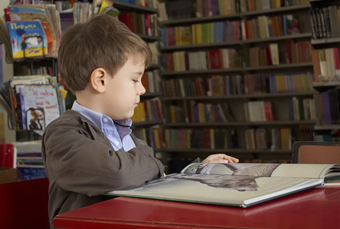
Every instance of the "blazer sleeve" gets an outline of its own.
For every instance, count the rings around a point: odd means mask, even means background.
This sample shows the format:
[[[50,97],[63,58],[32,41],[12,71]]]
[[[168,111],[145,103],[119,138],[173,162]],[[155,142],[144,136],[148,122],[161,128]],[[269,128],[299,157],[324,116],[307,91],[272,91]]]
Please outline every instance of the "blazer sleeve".
[[[164,171],[164,167],[161,162],[150,154],[145,152],[144,146],[140,146],[140,149],[130,151],[126,152],[122,150],[114,151],[113,148],[87,137],[85,132],[71,125],[65,125],[57,122],[47,127],[42,140],[42,145],[46,160],[45,164],[46,170],[54,176],[59,186],[65,190],[92,196],[100,195],[110,191],[140,186],[146,182],[163,175]]]

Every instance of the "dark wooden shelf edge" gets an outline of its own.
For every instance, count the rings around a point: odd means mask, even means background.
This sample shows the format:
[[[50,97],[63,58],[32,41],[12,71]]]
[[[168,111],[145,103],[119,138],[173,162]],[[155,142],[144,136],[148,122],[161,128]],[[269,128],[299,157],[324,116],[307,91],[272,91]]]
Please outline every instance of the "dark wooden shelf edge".
[[[157,13],[158,11],[158,9],[156,9],[149,7],[142,6],[135,4],[126,3],[118,1],[111,0],[109,1],[113,2],[113,6],[118,9],[122,9],[134,11],[138,12],[151,13]]]
[[[152,121],[138,122],[133,122],[132,127],[138,127],[147,126],[158,125],[163,124],[163,121],[161,120],[154,120],[156,121]]]
[[[242,72],[255,71],[268,70],[287,69],[292,68],[309,67],[313,67],[313,64],[310,62],[307,63],[289,64],[272,65],[268,66],[253,67],[241,68],[217,69],[199,70],[192,71],[188,70],[189,71],[183,71],[163,72],[162,71],[161,76],[180,75],[185,75],[206,74],[226,73],[231,72]]]
[[[241,19],[248,16],[253,16],[265,14],[270,14],[284,12],[294,11],[301,10],[305,10],[310,8],[310,4],[305,4],[307,5],[301,5],[284,7],[265,10],[256,11],[244,12],[234,14],[226,15],[218,15],[207,17],[208,16],[202,17],[198,17],[183,19],[170,20],[166,21],[160,22],[160,26],[166,27],[167,26],[177,25],[184,24],[193,24],[203,22],[214,21],[226,19],[230,19],[237,18]]]
[[[161,126],[166,127],[184,127],[188,128],[195,127],[222,127],[251,126],[266,126],[287,125],[304,125],[308,124],[312,125],[316,123],[316,121],[268,121],[264,122],[226,122],[206,123],[165,123]]]
[[[161,97],[161,100],[170,100],[168,101],[175,100],[210,100],[229,99],[240,99],[257,98],[276,97],[284,97],[303,96],[310,96],[318,94],[316,91],[310,91],[306,92],[291,92],[283,93],[285,92],[279,93],[269,93],[257,94],[239,95],[219,96],[196,96],[176,97]]]

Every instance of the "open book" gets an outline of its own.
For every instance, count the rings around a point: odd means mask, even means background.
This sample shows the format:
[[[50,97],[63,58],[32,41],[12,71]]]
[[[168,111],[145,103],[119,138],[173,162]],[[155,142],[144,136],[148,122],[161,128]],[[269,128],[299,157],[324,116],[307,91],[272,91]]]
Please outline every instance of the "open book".
[[[324,164],[248,164],[244,163],[226,164],[209,164],[193,163],[184,168],[180,174],[172,174],[153,181],[141,187],[128,190],[120,190],[107,193],[108,195],[123,196],[146,198],[176,201],[233,206],[238,207],[247,207],[307,189],[322,185],[329,179],[334,179],[334,177],[340,177],[340,165]]]

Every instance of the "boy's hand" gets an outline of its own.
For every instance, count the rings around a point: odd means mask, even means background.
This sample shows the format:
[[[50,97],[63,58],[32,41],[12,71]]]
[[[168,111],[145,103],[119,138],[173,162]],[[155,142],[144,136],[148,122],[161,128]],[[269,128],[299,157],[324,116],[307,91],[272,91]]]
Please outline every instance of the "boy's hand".
[[[208,156],[206,159],[201,162],[202,163],[238,163],[239,161],[238,159],[224,154],[215,154]]]

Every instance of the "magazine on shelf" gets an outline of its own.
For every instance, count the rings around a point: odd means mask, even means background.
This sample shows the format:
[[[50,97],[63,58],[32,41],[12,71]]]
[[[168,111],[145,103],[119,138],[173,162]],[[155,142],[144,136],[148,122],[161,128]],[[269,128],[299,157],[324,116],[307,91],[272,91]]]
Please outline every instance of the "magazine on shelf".
[[[171,174],[156,180],[152,181],[141,187],[127,190],[118,190],[107,193],[107,195],[135,197],[175,201],[201,203],[205,204],[224,205],[244,208],[307,189],[323,185],[329,180],[333,181],[335,177],[340,177],[340,165],[330,164],[254,164],[246,163],[212,164],[194,163],[189,165],[177,174]]]
[[[11,41],[13,58],[13,59],[27,57],[42,56],[47,54],[47,43],[46,36],[44,30],[40,21],[37,20],[33,21],[27,21],[7,22],[7,29],[8,29]],[[23,54],[25,50],[25,55]]]

